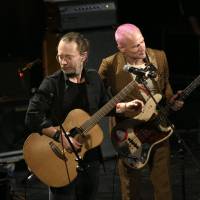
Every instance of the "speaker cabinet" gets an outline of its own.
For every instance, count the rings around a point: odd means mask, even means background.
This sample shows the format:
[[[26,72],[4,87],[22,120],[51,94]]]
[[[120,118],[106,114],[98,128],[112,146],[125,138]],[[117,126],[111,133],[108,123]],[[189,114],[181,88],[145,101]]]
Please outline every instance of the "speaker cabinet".
[[[47,17],[47,25],[49,30],[54,31],[61,32],[69,30],[73,30],[90,28],[110,26],[116,24],[116,6],[114,1],[109,0],[103,1],[98,0],[76,1],[72,1],[68,1],[51,2],[46,3]]]

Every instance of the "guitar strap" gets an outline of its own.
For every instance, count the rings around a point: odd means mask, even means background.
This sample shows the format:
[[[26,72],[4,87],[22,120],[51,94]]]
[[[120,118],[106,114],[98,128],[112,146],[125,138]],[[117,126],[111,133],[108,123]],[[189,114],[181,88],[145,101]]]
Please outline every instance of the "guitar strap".
[[[136,84],[136,89],[134,91],[136,98],[138,98],[144,101],[145,102],[151,97],[149,93],[151,90],[152,95],[156,94],[161,92],[157,82],[158,80],[158,76],[155,78],[145,80],[147,85],[146,86],[150,89],[148,90],[145,88],[146,87],[140,84]],[[156,58],[154,52],[149,49],[148,50],[146,53],[146,58],[144,60],[146,66],[151,65],[155,66],[158,69]],[[135,76],[132,77],[135,78]]]
[[[100,79],[98,72],[94,69],[87,69],[86,71],[87,93],[88,100],[89,106],[89,112],[90,114],[94,114],[99,108],[98,109],[99,101],[98,103],[99,96],[101,93],[101,85],[97,83],[99,83],[98,77]]]
[[[151,63],[157,68],[158,68],[157,59],[156,61],[155,53],[150,49],[149,48],[147,52],[146,50],[146,54],[145,63],[147,64],[151,64]]]
[[[146,64],[150,64],[152,63],[157,69],[158,71],[158,66],[155,54],[151,49],[148,49],[147,53],[146,51],[146,56],[145,60]],[[157,74],[156,78],[151,79],[155,88],[156,92],[161,94],[161,91],[157,81],[158,81],[158,76]]]

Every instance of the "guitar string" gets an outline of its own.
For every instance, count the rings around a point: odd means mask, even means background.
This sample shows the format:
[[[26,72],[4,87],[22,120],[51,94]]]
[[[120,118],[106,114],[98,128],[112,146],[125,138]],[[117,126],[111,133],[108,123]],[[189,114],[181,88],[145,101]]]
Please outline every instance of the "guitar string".
[[[116,95],[106,104],[97,112],[92,116],[90,120],[86,121],[81,127],[82,130],[84,130],[83,133],[84,134],[88,132],[88,130],[92,128],[99,120],[113,109],[117,103],[118,103],[128,95],[135,86],[136,82],[133,80],[123,89]]]
[[[184,100],[192,91],[200,85],[200,74],[196,79],[189,84],[182,92],[180,97],[179,98],[180,100]],[[159,122],[157,123],[161,123],[166,120],[166,117],[170,110],[171,104],[168,102],[164,108],[162,107],[160,107],[160,117],[159,115],[157,119],[155,119]],[[168,119],[167,120],[168,122]]]
[[[200,83],[199,84],[200,74],[184,91],[182,94],[181,98],[183,99],[187,97]],[[172,105],[168,104],[163,108],[163,106],[161,110],[160,108],[160,111],[157,116],[157,119],[160,124],[162,122],[160,121],[166,120],[166,113],[169,112],[170,108],[170,106]],[[132,140],[135,140],[136,137],[137,139],[139,138],[135,135],[137,134],[133,134],[136,136],[132,138],[134,139]],[[143,129],[142,130],[143,135],[145,131],[144,129]],[[153,122],[152,125],[153,127]]]
[[[131,84],[127,85],[132,87],[128,88],[130,87],[125,87],[123,91],[123,92],[119,93],[119,95],[117,95],[111,100],[110,104],[106,104],[105,107],[102,107],[101,111],[103,114],[104,115],[108,113],[113,107],[113,103],[115,105],[120,101],[118,100],[123,99],[134,85]],[[102,116],[98,111],[91,120],[91,123],[90,121],[86,121],[81,127],[82,131],[83,129],[83,134],[86,134],[90,128],[91,129],[96,123],[96,122],[100,120]],[[167,104],[163,109],[163,107],[161,108],[159,113],[156,117],[156,119],[154,122],[156,121],[156,123],[161,123],[164,121],[166,121],[166,113],[168,113],[170,109],[171,104]],[[197,87],[199,83],[200,75],[185,89],[185,91],[181,97],[183,99],[188,96],[191,92],[192,91]],[[138,138],[135,135],[134,139]],[[149,127],[151,127],[156,124],[154,124],[152,123],[152,126]],[[124,92],[124,94],[122,93]],[[167,120],[168,122],[168,119]]]
[[[187,96],[189,96],[190,93],[196,88],[200,85],[200,74],[196,79],[189,84],[182,92],[180,97],[179,98],[180,100],[184,100]],[[167,113],[169,113],[171,105],[172,104],[168,103],[167,104],[164,109],[163,107],[161,112],[165,114],[163,115],[167,115]]]
[[[113,100],[112,104],[110,104],[106,107],[104,107],[104,113],[102,109],[102,111],[104,116],[118,103],[119,103],[119,101],[125,97],[132,87],[131,88],[127,88],[129,89],[126,88],[123,93],[123,94],[118,95],[115,99],[114,97]],[[90,122],[89,123],[87,129],[86,127],[84,132],[86,132],[95,125],[97,121],[98,121],[102,118],[102,114],[97,113],[96,115],[96,119],[95,117],[94,120]],[[126,93],[125,91],[126,90]]]

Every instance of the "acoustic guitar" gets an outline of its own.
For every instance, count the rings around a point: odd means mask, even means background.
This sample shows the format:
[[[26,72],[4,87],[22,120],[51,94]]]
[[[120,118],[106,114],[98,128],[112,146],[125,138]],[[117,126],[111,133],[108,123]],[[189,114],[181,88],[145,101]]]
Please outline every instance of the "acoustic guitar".
[[[76,178],[77,174],[77,164],[76,157],[75,153],[70,153],[64,150],[63,149],[61,144],[55,141],[51,138],[44,135],[40,135],[39,133],[31,133],[26,140],[23,146],[23,153],[25,161],[31,171],[45,184],[49,186],[56,187],[60,187],[68,185],[72,181]],[[133,80],[116,95],[101,108],[95,114],[91,116],[84,111],[79,109],[72,110],[67,116],[65,120],[62,124],[64,128],[69,134],[74,136],[79,142],[83,144],[81,149],[78,153],[79,157],[83,158],[85,153],[89,150],[94,148],[98,146],[102,143],[103,139],[103,133],[100,127],[97,123],[116,106],[116,104],[122,101],[133,89],[137,83]]]

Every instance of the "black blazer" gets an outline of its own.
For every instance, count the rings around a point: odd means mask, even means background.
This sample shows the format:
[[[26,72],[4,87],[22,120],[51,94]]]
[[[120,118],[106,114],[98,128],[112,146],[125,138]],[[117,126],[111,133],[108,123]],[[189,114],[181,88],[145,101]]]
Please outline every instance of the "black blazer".
[[[64,96],[64,92],[67,87],[66,80],[65,82],[63,71],[59,70],[51,75],[46,77],[42,82],[37,91],[30,100],[28,108],[25,119],[25,123],[28,129],[32,132],[38,132],[40,133],[42,129],[52,126],[57,126],[64,121],[68,113],[63,117],[62,113],[62,108]],[[87,69],[89,70],[85,70],[86,85],[89,104],[89,111],[90,109],[89,115],[94,113],[107,102],[109,98],[105,89],[102,81],[96,70],[92,69]]]

